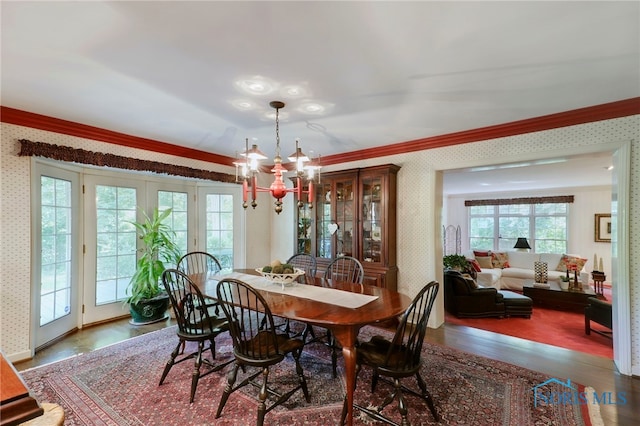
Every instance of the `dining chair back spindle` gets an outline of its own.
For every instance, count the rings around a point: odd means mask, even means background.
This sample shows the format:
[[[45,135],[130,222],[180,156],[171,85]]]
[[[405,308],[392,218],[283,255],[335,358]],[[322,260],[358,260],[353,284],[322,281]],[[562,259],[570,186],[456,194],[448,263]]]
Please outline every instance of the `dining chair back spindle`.
[[[193,252],[190,252],[182,256],[178,262],[177,268],[188,275],[197,274],[204,274],[208,278],[214,275],[219,274],[222,269],[221,265],[217,258],[209,253],[201,251],[197,251]]]
[[[325,271],[324,277],[328,280],[334,279],[340,281],[362,284],[364,279],[364,269],[360,261],[353,257],[349,256],[342,256],[334,259],[330,262]]]
[[[312,282],[316,274],[317,270],[317,261],[314,255],[302,253],[299,253],[292,256],[288,259],[286,263],[290,264],[294,267],[304,270],[305,274],[304,276],[300,276],[297,280],[301,283]]]
[[[314,255],[303,253],[299,253],[290,257],[286,262],[296,268],[301,269],[306,273],[296,278],[296,281],[301,284],[312,283],[315,277],[317,270],[317,262]],[[306,323],[302,332],[292,333],[291,324],[290,320],[285,319],[284,322],[278,325],[284,332],[294,337],[305,336],[310,333],[316,338],[310,325]]]
[[[193,371],[190,398],[190,404],[194,399],[199,379],[209,374],[219,370],[233,361],[233,359],[217,364],[212,361],[216,359],[215,342],[215,337],[229,329],[227,319],[211,315],[206,306],[205,299],[199,289],[186,274],[176,269],[168,269],[163,272],[162,279],[164,287],[169,297],[178,327],[177,334],[179,341],[166,364],[160,380],[159,385],[163,384],[169,372],[174,365],[193,358],[195,365]],[[181,357],[177,357],[183,352],[186,342],[197,342],[197,350]],[[207,364],[210,368],[206,372],[201,372],[201,367],[203,363]],[[211,351],[211,361],[203,356],[206,351]]]
[[[356,407],[375,419],[387,423],[396,424],[382,414],[383,409],[397,398],[398,402],[398,410],[402,418],[401,425],[409,425],[407,406],[404,399],[405,392],[419,397],[425,401],[436,421],[441,421],[432,398],[420,373],[420,368],[422,364],[422,348],[426,332],[428,320],[439,289],[439,284],[433,281],[423,287],[403,314],[392,339],[388,340],[381,336],[374,336],[369,341],[359,345],[356,355],[356,378],[363,364],[373,369],[371,392],[375,392],[380,375],[390,378],[394,388],[376,409],[366,408],[372,404],[367,403],[367,407],[355,404]],[[415,376],[420,392],[415,391],[401,384],[401,379]],[[343,424],[346,414],[346,402],[341,416]]]
[[[259,403],[257,418],[257,426],[263,425],[266,413],[287,400],[297,391],[302,389],[306,401],[310,403],[310,397],[302,367],[299,361],[304,344],[300,339],[290,338],[287,334],[279,333],[275,325],[271,311],[261,294],[242,281],[230,277],[220,281],[217,286],[218,300],[230,326],[229,330],[232,340],[235,358],[235,365],[228,375],[228,380],[217,410],[215,418],[219,418],[231,393],[252,382],[258,375],[262,375],[262,382],[258,396]],[[269,367],[281,363],[287,354],[291,354],[294,360],[298,383],[294,388],[283,394],[275,393],[268,386]],[[257,371],[249,374],[241,383],[235,385],[239,368],[245,370],[246,366],[257,367]],[[266,400],[269,395],[275,396],[276,401],[267,406]]]

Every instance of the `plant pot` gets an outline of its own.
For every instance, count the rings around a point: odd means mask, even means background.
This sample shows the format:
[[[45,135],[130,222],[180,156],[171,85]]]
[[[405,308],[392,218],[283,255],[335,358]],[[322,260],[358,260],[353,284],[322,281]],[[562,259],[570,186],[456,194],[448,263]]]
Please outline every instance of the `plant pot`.
[[[129,304],[130,312],[132,317],[129,323],[133,325],[144,325],[166,320],[169,316],[167,312],[170,303],[168,295],[164,294],[152,298],[143,300],[135,304]]]

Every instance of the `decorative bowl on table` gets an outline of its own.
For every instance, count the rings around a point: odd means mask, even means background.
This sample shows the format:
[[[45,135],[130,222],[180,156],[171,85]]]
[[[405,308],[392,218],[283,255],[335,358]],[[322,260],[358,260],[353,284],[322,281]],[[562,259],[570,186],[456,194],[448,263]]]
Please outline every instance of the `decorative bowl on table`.
[[[264,278],[274,283],[284,285],[293,283],[300,276],[305,274],[304,270],[298,268],[294,268],[294,272],[290,273],[279,273],[263,272],[263,268],[256,268],[255,270],[261,274]]]

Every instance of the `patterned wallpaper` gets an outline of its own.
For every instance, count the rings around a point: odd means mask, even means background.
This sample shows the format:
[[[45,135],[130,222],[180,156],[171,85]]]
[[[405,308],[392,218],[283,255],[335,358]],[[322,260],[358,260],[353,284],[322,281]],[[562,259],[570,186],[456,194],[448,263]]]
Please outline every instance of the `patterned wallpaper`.
[[[559,129],[387,157],[327,167],[327,171],[388,163],[394,163],[402,166],[398,176],[398,243],[399,291],[411,295],[415,294],[422,285],[433,279],[442,279],[440,265],[435,263],[439,253],[435,243],[440,236],[440,198],[436,183],[437,171],[477,165],[514,161],[593,151],[612,150],[615,145],[632,141],[631,157],[630,235],[640,235],[640,172],[640,115]],[[193,161],[151,153],[2,123],[1,175],[2,183],[1,227],[2,266],[12,268],[11,282],[3,274],[2,283],[0,345],[8,355],[29,353],[28,315],[23,306],[29,306],[29,266],[25,260],[29,258],[29,160],[16,157],[16,139],[23,138],[105,152],[109,149],[117,154],[212,169],[212,164],[195,166]],[[632,238],[630,250],[630,287],[632,343],[631,359],[635,374],[640,374],[640,259],[640,242],[640,238]],[[431,327],[441,323],[444,315],[441,304],[433,316]]]

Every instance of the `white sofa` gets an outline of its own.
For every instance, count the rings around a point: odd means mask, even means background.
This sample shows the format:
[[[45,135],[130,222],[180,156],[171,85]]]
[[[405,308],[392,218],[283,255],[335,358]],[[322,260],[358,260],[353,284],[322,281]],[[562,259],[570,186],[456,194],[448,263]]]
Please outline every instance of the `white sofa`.
[[[567,272],[557,270],[563,254],[536,253],[513,251],[507,252],[509,267],[501,268],[489,268],[483,267],[480,272],[477,272],[477,284],[484,287],[493,287],[499,290],[504,289],[522,291],[525,280],[534,280],[534,262],[539,261],[546,262],[548,266],[548,281],[559,281],[561,276],[565,275]],[[584,285],[588,285],[589,281],[589,274],[583,267],[579,274],[579,281]],[[469,259],[475,259],[474,251],[470,251],[464,254]],[[576,257],[582,257],[578,255],[569,255]]]

